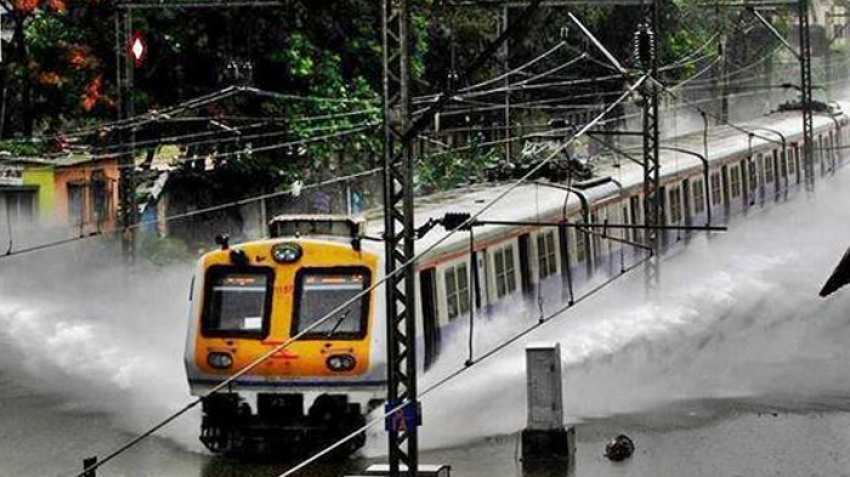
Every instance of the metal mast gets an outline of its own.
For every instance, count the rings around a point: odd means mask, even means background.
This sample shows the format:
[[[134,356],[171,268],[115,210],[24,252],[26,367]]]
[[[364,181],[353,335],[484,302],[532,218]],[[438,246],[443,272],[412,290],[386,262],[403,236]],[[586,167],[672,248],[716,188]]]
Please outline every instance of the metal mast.
[[[800,48],[799,55],[801,79],[801,107],[803,119],[803,159],[806,190],[814,190],[814,165],[813,142],[814,135],[813,126],[812,101],[812,82],[811,59],[812,55],[809,16],[808,0],[798,0]]]
[[[401,411],[390,416],[386,426],[388,433],[390,476],[399,477],[401,464],[406,466],[408,475],[415,476],[418,468],[418,451],[417,428],[419,421],[416,380],[415,327],[415,269],[410,265],[396,275],[392,275],[399,268],[405,266],[414,255],[415,232],[413,218],[413,159],[411,142],[404,137],[410,125],[409,56],[409,36],[410,15],[408,0],[383,0],[382,19],[384,63],[384,208],[385,272],[389,278],[386,283],[388,393],[387,398],[387,409],[394,409],[403,404],[407,404]]]
[[[136,222],[137,205],[135,199],[134,155],[135,128],[130,126],[121,128],[120,140],[131,145],[129,151],[122,154],[119,163],[121,169],[119,183],[120,220],[122,229],[122,250],[125,260],[132,262],[135,255],[135,243],[133,226]],[[118,9],[115,18],[116,44],[116,64],[117,82],[119,90],[119,120],[125,120],[134,116],[134,104],[132,95],[134,74],[134,63],[130,56],[129,44],[133,34],[132,29],[132,11]]]
[[[646,244],[658,253],[658,230],[654,228],[662,224],[661,209],[662,199],[659,195],[660,184],[659,143],[659,101],[657,35],[658,13],[657,0],[651,0],[642,4],[641,11],[643,22],[637,34],[638,53],[644,73],[650,75],[650,80],[645,82],[641,90],[643,101],[643,182],[644,206],[644,222],[646,226]],[[646,281],[648,287],[654,288],[659,280],[658,259],[657,257],[648,262]]]

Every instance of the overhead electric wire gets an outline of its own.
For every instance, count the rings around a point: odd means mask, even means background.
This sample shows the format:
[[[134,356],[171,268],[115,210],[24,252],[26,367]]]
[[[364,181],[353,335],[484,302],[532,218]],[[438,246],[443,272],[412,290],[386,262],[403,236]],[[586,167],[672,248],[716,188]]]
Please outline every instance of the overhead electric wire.
[[[503,74],[493,78],[459,89],[458,93],[468,92],[490,84],[495,83],[516,74],[553,54],[555,52],[566,45],[566,42],[561,41],[547,51],[527,62]]]
[[[619,274],[612,277],[587,292],[570,304],[564,306],[547,316],[540,319],[534,324],[487,351],[477,359],[469,361],[462,367],[447,375],[440,380],[432,384],[419,393],[419,398],[423,398],[471,369],[478,364],[498,354],[529,334],[549,323],[554,319],[591,297],[621,277],[642,265],[654,256],[651,254],[628,267]],[[282,473],[277,477],[289,477],[302,470],[325,456],[350,440],[387,419],[404,408],[412,404],[408,399],[372,419],[362,426],[295,466]]]
[[[132,230],[151,225],[161,224],[240,206],[263,200],[289,195],[295,195],[296,188],[299,192],[320,188],[325,186],[343,182],[348,182],[355,179],[376,174],[382,171],[382,168],[375,168],[365,171],[297,187],[293,186],[283,191],[273,192],[249,197],[200,209],[159,218],[140,221],[134,224],[109,231],[99,231],[37,245],[12,251],[0,256],[0,260],[9,257],[27,254],[79,241],[121,233],[125,230]],[[87,221],[87,225],[92,223]]]
[[[13,138],[9,140],[16,142],[29,142],[62,139],[73,137],[85,136],[98,133],[105,130],[124,129],[163,119],[180,112],[199,108],[208,104],[245,92],[249,92],[256,95],[283,99],[316,102],[361,103],[377,103],[377,100],[361,99],[329,98],[314,96],[304,96],[273,92],[245,86],[229,86],[222,89],[181,102],[163,109],[153,109],[129,118],[106,122],[47,135],[35,135],[23,138]]]
[[[302,331],[270,349],[260,357],[238,370],[202,396],[197,398],[144,433],[132,439],[112,452],[84,471],[73,474],[77,477],[84,477],[87,473],[95,470],[151,435],[166,425],[196,406],[209,396],[226,388],[239,378],[284,349],[349,306],[368,294],[394,276],[412,266],[422,257],[433,250],[475,220],[540,170],[576,139],[590,129],[619,103],[615,103],[587,123],[571,137],[522,177],[518,179],[490,200],[464,222],[427,246],[423,251],[410,258],[367,288],[353,296],[308,326]],[[620,102],[624,100],[646,81],[647,76],[643,76],[621,96]]]
[[[318,142],[322,142],[341,137],[348,136],[373,129],[374,126],[367,125],[320,136],[315,136],[302,139],[255,147],[244,147],[238,150],[230,151],[206,153],[193,157],[184,157],[170,160],[169,165],[177,165],[197,161],[236,157],[244,155],[250,155],[261,152],[265,152]],[[28,171],[49,170],[62,165],[61,163],[47,165],[29,168]],[[115,166],[116,169],[127,169],[139,167],[135,164],[120,164]],[[76,167],[75,170],[102,170],[102,167],[89,166],[87,167]],[[18,158],[4,159],[8,162],[15,162],[19,160]],[[99,159],[112,158],[114,154],[109,154]],[[0,164],[4,161],[0,156]]]

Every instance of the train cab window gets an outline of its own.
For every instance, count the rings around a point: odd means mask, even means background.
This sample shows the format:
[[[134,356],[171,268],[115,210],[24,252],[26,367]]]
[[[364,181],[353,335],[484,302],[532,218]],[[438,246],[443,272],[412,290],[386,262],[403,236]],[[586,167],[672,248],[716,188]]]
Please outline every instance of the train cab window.
[[[741,180],[739,168],[738,166],[734,166],[730,168],[730,191],[731,197],[736,198],[741,195]]]
[[[303,268],[297,272],[295,303],[293,314],[291,336],[310,330],[301,339],[362,339],[366,334],[368,324],[369,294],[364,295],[320,324],[310,328],[334,310],[364,291],[370,286],[371,279],[369,270],[362,267],[339,267],[337,268]]]
[[[538,273],[540,280],[544,279],[556,273],[557,273],[557,261],[555,245],[555,235],[554,231],[549,231],[537,235]]]
[[[719,205],[722,201],[721,176],[719,172],[718,172],[711,175],[711,201],[713,205]]]
[[[693,209],[695,214],[701,214],[705,209],[705,194],[703,182],[702,180],[693,180]]]
[[[447,306],[447,314],[450,321],[462,314],[469,313],[470,290],[469,289],[469,274],[467,264],[464,262],[454,266],[447,268],[444,272]]]
[[[206,285],[202,324],[202,333],[206,336],[247,337],[264,338],[268,333],[269,322],[272,300],[272,290],[274,279],[273,269],[256,267],[248,269],[225,266],[212,266],[207,273]]]
[[[497,297],[500,298],[513,292],[516,288],[516,277],[514,259],[513,247],[509,245],[494,252],[494,263]]]

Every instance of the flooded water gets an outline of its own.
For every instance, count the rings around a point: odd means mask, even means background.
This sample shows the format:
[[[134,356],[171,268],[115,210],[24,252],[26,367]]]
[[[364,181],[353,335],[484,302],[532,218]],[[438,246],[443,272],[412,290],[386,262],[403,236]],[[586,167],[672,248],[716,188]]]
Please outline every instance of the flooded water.
[[[575,476],[686,476],[849,475],[850,413],[850,346],[850,289],[827,300],[816,298],[819,289],[850,242],[849,176],[846,171],[820,183],[813,197],[801,193],[789,203],[753,210],[727,234],[693,238],[689,246],[664,258],[661,291],[652,301],[645,298],[641,271],[627,275],[527,338],[532,341],[558,341],[562,346],[566,418],[578,428]],[[103,455],[189,401],[182,360],[190,266],[146,267],[126,277],[118,267],[82,261],[94,244],[0,262],[0,385],[0,476],[59,476],[80,470],[83,457]],[[518,434],[525,420],[524,350],[522,341],[424,399],[423,462],[451,464],[459,476],[523,475],[518,459]],[[194,412],[98,471],[101,476],[277,476],[290,466],[286,464],[246,464],[209,456],[197,442],[199,416]],[[382,435],[373,433],[363,455],[344,464],[310,468],[304,476],[339,476],[383,459]],[[605,442],[621,432],[633,437],[637,448],[634,458],[616,465],[601,457]],[[431,383],[461,365],[464,355],[447,353],[422,380]],[[491,341],[525,325],[492,322]],[[548,312],[559,307],[555,302],[543,304]]]

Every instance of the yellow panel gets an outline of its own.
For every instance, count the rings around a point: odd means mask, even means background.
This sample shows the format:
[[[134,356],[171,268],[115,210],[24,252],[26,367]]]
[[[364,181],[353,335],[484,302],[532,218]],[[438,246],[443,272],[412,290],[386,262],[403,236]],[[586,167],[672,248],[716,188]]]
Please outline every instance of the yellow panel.
[[[361,266],[370,270],[373,284],[378,276],[378,257],[372,253],[354,251],[350,245],[337,242],[301,239],[297,240],[268,240],[242,244],[235,247],[245,251],[252,265],[272,267],[275,273],[271,323],[269,335],[265,340],[237,338],[203,337],[201,329],[202,304],[196,317],[197,335],[195,354],[195,362],[202,371],[209,373],[228,374],[247,365],[290,338],[296,272],[302,268],[324,268]],[[298,340],[273,356],[248,374],[283,379],[290,377],[344,377],[362,375],[369,370],[370,347],[373,333],[380,330],[375,330],[375,292],[372,291],[370,301],[367,332],[364,338],[356,340],[326,339]],[[282,242],[296,242],[303,248],[303,256],[296,264],[275,263],[271,256],[271,246]],[[326,365],[327,358],[336,354],[350,354],[357,360],[354,370],[344,372],[331,372]],[[234,363],[230,370],[216,370],[208,365],[206,359],[209,353],[214,351],[227,352],[233,355]],[[205,270],[214,265],[231,265],[228,251],[216,251],[208,254],[202,259]]]
[[[53,169],[42,165],[38,165],[28,169],[24,168],[23,179],[24,185],[34,186],[38,186],[38,194],[37,198],[39,214],[42,219],[50,219],[53,217],[55,201],[54,173]]]

